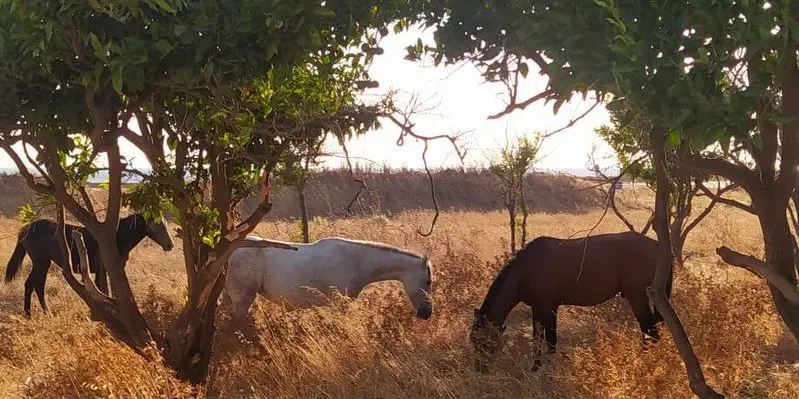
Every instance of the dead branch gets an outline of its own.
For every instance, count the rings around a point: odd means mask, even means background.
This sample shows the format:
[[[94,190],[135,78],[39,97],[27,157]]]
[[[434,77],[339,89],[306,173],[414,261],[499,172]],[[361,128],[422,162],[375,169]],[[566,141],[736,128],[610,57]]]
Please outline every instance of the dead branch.
[[[381,114],[401,129],[397,141],[397,146],[403,146],[406,137],[411,137],[424,142],[424,149],[422,153],[422,159],[425,171],[429,180],[432,199],[435,213],[427,234],[418,227],[417,232],[421,235],[426,237],[432,234],[435,226],[440,215],[440,210],[437,201],[434,179],[427,160],[427,153],[429,142],[436,140],[448,140],[452,145],[461,163],[465,160],[466,150],[459,147],[457,141],[465,132],[454,135],[449,135],[445,134],[430,136],[426,136],[418,134],[414,130],[415,125],[410,120],[415,111],[420,106],[414,97],[405,112],[400,112],[394,106],[387,107],[388,111]],[[400,114],[403,119],[402,122],[395,116],[396,112]]]
[[[698,182],[699,189],[702,191],[702,194],[721,204],[737,208],[747,212],[751,214],[755,214],[755,208],[751,205],[747,205],[735,200],[723,197],[717,193],[714,193],[709,189],[702,182]],[[739,184],[735,182],[727,187],[734,186],[733,188],[736,188],[740,186]],[[722,194],[726,192],[731,190],[724,190]]]
[[[64,256],[62,270],[62,274],[67,282],[73,290],[90,308],[94,312],[101,309],[113,318],[118,319],[118,314],[114,300],[99,292],[96,286],[89,276],[88,269],[88,260],[85,245],[79,232],[74,231],[71,239],[81,238],[76,242],[79,253],[80,267],[82,276],[84,281],[82,285],[75,277],[72,272],[70,250],[66,240],[65,229],[65,225],[64,206],[59,201],[56,205],[57,235],[57,240]]]
[[[489,116],[488,119],[491,120],[498,119],[502,117],[511,113],[516,110],[523,110],[528,106],[536,102],[555,94],[554,90],[549,89],[529,98],[521,103],[513,102],[510,104],[508,104],[504,110],[498,113]]]
[[[541,136],[544,138],[549,137],[559,133],[572,127],[578,122],[583,119],[597,107],[602,103],[601,98],[598,97],[595,103],[588,109],[577,117],[573,118],[564,126],[553,131],[546,133]]]
[[[764,279],[773,286],[790,302],[795,305],[799,305],[799,292],[795,286],[778,272],[773,266],[762,261],[752,256],[743,254],[732,250],[725,246],[717,248],[716,252],[723,261],[731,265],[743,268]]]
[[[717,178],[717,191],[713,196],[709,197],[711,200],[710,204],[693,220],[687,225],[681,234],[684,241],[687,236],[705,217],[709,215],[719,201],[723,194],[738,187],[738,185],[734,183],[722,188]],[[707,187],[698,179],[696,180],[695,186],[700,190],[704,189],[707,190]]]
[[[340,145],[341,145],[345,155],[345,159],[347,163],[349,173],[354,182],[358,183],[359,187],[358,189],[351,199],[346,207],[342,207],[342,210],[347,217],[350,213],[351,215],[353,205],[357,202],[359,203],[361,193],[367,189],[367,185],[365,181],[355,175],[352,165],[348,150],[343,136],[338,139],[340,139]]]
[[[87,292],[94,302],[101,303],[114,310],[114,314],[116,317],[116,308],[114,300],[110,297],[100,292],[96,285],[90,278],[89,271],[88,256],[82,234],[77,230],[72,230],[72,239],[76,246],[79,258],[81,275],[83,279],[83,284]]]
[[[42,184],[35,181],[35,177],[28,170],[24,163],[16,152],[12,149],[10,144],[3,141],[0,145],[16,165],[20,174],[26,181],[28,186],[32,189],[43,194],[54,195],[56,190],[52,184]]]

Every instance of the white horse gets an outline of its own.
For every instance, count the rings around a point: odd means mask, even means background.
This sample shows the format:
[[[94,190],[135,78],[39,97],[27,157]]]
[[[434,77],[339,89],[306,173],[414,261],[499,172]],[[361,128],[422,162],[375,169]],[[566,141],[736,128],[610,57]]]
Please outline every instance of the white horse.
[[[333,289],[346,296],[356,298],[363,289],[370,284],[378,281],[397,280],[403,284],[405,293],[420,319],[427,319],[432,315],[431,278],[431,263],[427,257],[381,243],[346,239],[337,237],[328,237],[310,244],[284,243],[299,248],[293,251],[271,248],[239,248],[229,258],[225,289],[231,301],[231,316],[235,322],[244,322],[247,318],[250,306],[258,293],[274,303],[284,304],[291,308],[306,308],[325,304],[310,288],[326,293]],[[247,240],[262,240],[248,235]]]

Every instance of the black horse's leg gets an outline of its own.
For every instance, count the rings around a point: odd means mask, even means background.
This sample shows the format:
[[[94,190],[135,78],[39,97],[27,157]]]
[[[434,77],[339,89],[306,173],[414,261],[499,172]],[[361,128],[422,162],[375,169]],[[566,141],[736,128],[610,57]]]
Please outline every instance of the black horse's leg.
[[[25,282],[24,301],[24,312],[26,317],[31,317],[31,298],[35,290],[41,305],[43,302],[43,288],[40,289],[43,283],[41,283],[46,276],[49,266],[50,260],[34,259],[36,260],[32,260],[32,270]],[[42,306],[44,311],[46,311],[46,307]]]
[[[556,350],[557,336],[557,314],[558,308],[557,306],[545,312],[544,324],[546,329],[546,339],[548,351],[549,354],[553,354]]]
[[[626,292],[625,294],[631,307],[637,321],[638,321],[641,332],[644,334],[643,342],[645,346],[649,343],[656,343],[659,339],[659,332],[656,325],[656,318],[649,304],[649,298],[643,290],[641,290],[634,293]]]
[[[532,339],[534,363],[531,370],[534,372],[538,370],[542,364],[541,356],[542,356],[541,346],[544,340],[546,329],[542,316],[542,309],[534,305],[531,309],[532,313]]]
[[[34,284],[37,267],[37,263],[33,262],[32,270],[25,282],[24,287],[24,313],[27,318],[31,317],[31,313],[30,309],[31,305],[31,297],[33,293],[34,289]]]
[[[45,293],[45,288],[48,271],[49,267],[45,267],[47,268],[42,268],[42,271],[35,277],[37,277],[34,283],[34,288],[40,303],[43,313],[48,313],[48,308],[46,304]]]

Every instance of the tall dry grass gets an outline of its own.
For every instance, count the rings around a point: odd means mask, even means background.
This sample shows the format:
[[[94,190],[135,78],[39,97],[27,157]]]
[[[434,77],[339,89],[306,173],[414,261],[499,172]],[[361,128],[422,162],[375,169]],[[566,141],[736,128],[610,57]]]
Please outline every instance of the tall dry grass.
[[[559,350],[538,373],[531,373],[529,309],[519,306],[509,317],[507,345],[487,375],[475,374],[467,335],[474,307],[479,306],[508,246],[502,213],[445,212],[431,238],[420,237],[414,231],[431,220],[429,212],[329,221],[318,218],[312,225],[312,238],[335,235],[386,242],[431,254],[434,265],[434,316],[428,321],[417,320],[398,283],[382,283],[372,286],[356,300],[338,299],[332,307],[289,312],[259,298],[251,311],[253,324],[239,332],[230,324],[225,300],[220,313],[211,380],[204,393],[176,380],[162,365],[146,362],[115,341],[102,327],[87,320],[87,311],[53,270],[47,291],[54,314],[46,317],[35,311],[32,321],[21,318],[22,281],[3,288],[0,299],[0,397],[209,397],[232,398],[361,397],[378,398],[439,397],[478,398],[525,397],[604,398],[690,398],[683,366],[668,333],[662,343],[646,352],[641,350],[639,331],[625,300],[618,298],[593,308],[563,307],[559,316]],[[765,284],[744,272],[718,263],[712,250],[721,243],[749,252],[762,251],[753,218],[732,210],[720,209],[690,237],[686,249],[691,256],[685,269],[677,271],[673,300],[711,383],[730,397],[763,398],[799,397],[799,346],[788,335],[774,312]],[[160,329],[166,328],[178,311],[186,292],[179,249],[166,254],[149,242],[133,252],[128,269],[139,300],[149,320]],[[534,214],[530,222],[533,235],[565,236],[592,226],[602,213],[595,211],[585,214]],[[297,226],[284,222],[260,224],[257,234],[289,240]],[[597,232],[620,231],[623,226],[609,215],[598,227]],[[0,251],[7,260],[14,243],[0,240]],[[1,231],[12,231],[16,222],[1,220]],[[640,226],[647,214],[633,210],[632,217]]]

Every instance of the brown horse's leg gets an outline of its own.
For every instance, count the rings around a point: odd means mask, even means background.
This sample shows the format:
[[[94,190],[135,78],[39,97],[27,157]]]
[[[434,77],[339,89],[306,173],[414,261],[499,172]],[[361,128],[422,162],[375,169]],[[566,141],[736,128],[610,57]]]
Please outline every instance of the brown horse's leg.
[[[641,331],[644,335],[644,344],[653,343],[659,341],[659,332],[656,326],[656,318],[650,306],[648,297],[644,291],[640,290],[633,293],[627,291],[626,296],[639,325]]]

